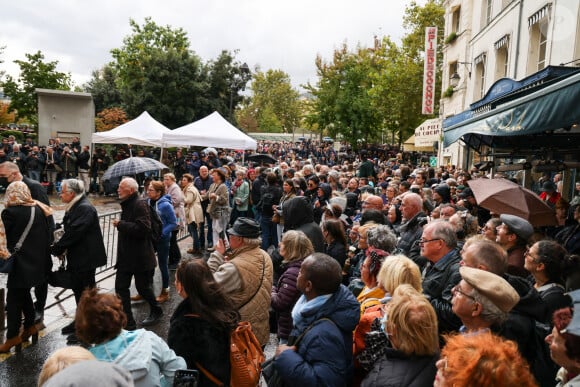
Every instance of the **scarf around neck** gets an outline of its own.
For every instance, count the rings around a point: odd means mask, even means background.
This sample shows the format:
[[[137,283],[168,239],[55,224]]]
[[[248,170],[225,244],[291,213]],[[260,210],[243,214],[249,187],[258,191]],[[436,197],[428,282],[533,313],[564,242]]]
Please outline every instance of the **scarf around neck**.
[[[324,295],[318,296],[308,302],[305,295],[302,295],[296,303],[292,311],[292,316],[294,325],[297,329],[302,330],[304,329],[306,325],[305,321],[304,314],[317,309],[321,307],[333,294],[328,294]]]

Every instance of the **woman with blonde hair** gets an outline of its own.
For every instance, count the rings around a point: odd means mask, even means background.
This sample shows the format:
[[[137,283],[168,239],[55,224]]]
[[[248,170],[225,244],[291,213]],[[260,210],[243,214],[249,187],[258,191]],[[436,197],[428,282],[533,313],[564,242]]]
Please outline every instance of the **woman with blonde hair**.
[[[386,258],[382,264],[377,277],[379,286],[383,289],[385,295],[380,304],[367,308],[362,315],[358,325],[354,332],[354,346],[353,353],[356,359],[357,375],[364,375],[364,369],[369,370],[377,359],[382,355],[383,351],[377,352],[370,348],[366,349],[367,336],[376,341],[387,345],[387,339],[384,335],[380,322],[384,319],[385,315],[386,304],[390,301],[394,292],[400,285],[407,284],[414,288],[417,292],[422,293],[422,286],[421,273],[417,264],[410,259],[403,255],[394,255]]]
[[[271,306],[277,313],[278,328],[277,332],[280,344],[286,344],[293,327],[293,321],[291,313],[294,306],[301,294],[296,285],[298,274],[303,260],[314,252],[314,248],[309,238],[301,231],[290,230],[285,232],[279,245],[279,252],[283,259],[282,266],[284,270],[276,284],[272,287],[271,296]]]
[[[387,257],[387,258],[383,263],[377,277],[379,284],[384,290],[387,295],[392,295],[399,285],[406,284],[410,285],[419,292],[422,293],[422,282],[420,269],[416,263],[404,255],[400,254]]]
[[[435,365],[438,359],[439,345],[437,316],[429,300],[409,284],[402,284],[395,290],[392,300],[388,305],[388,319],[384,325],[385,334],[388,336],[391,346],[384,349],[384,353],[363,381],[361,386],[372,386],[385,385],[384,381],[388,380],[388,386],[415,387],[430,385],[435,377],[437,370]]]
[[[181,183],[184,198],[185,208],[185,220],[190,234],[193,240],[193,247],[187,250],[187,254],[196,254],[201,253],[199,236],[198,233],[198,225],[203,228],[204,218],[201,202],[202,200],[200,193],[194,184],[194,178],[191,174],[187,173],[182,176]]]
[[[42,387],[46,382],[49,379],[54,375],[69,366],[78,362],[88,360],[96,360],[95,356],[88,350],[80,346],[66,346],[68,347],[61,348],[52,353],[45,362],[40,373],[38,381],[38,387]]]
[[[520,354],[516,343],[510,340],[505,340],[489,332],[481,332],[477,334],[460,334],[447,337],[447,342],[441,353],[441,358],[437,363],[437,372],[434,383],[434,387],[460,387],[483,386],[506,387],[516,386],[525,387],[537,386],[534,378],[529,370],[529,366]]]

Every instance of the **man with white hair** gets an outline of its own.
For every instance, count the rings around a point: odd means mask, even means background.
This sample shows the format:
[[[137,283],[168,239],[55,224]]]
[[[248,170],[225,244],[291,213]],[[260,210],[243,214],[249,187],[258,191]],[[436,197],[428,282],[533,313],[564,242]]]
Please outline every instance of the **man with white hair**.
[[[461,322],[453,312],[451,303],[452,295],[452,290],[461,280],[459,269],[461,257],[457,249],[457,239],[455,229],[448,221],[436,220],[426,225],[419,241],[421,248],[421,255],[428,259],[429,263],[422,272],[422,278],[423,293],[430,297],[430,301],[436,312],[439,323],[439,332],[442,333],[455,331],[460,328]]]
[[[87,288],[95,287],[95,275],[97,267],[104,266],[107,262],[107,256],[97,211],[85,195],[85,187],[83,181],[75,179],[62,180],[61,199],[66,205],[65,214],[62,221],[64,232],[61,238],[51,246],[51,255],[60,256],[66,254],[67,265],[66,270],[72,273],[74,284],[72,288],[77,305],[80,300],[83,291]],[[74,334],[75,326],[74,321],[62,329],[62,334]],[[75,338],[70,335],[68,340],[73,342]]]
[[[502,325],[507,319],[509,311],[519,302],[520,297],[516,290],[502,277],[491,272],[465,266],[459,268],[462,279],[452,290],[452,310],[463,322],[462,332],[476,332],[482,330],[490,329],[498,333]]]
[[[397,247],[408,257],[417,263],[421,268],[426,264],[426,260],[420,256],[420,248],[418,241],[421,237],[423,230],[423,226],[426,222],[427,218],[423,210],[423,201],[420,195],[413,193],[406,193],[403,197],[400,209],[405,223],[400,226],[400,238]]]
[[[126,330],[136,330],[136,325],[131,308],[130,289],[132,278],[135,277],[135,285],[139,294],[149,303],[151,309],[148,317],[140,323],[144,326],[156,324],[164,312],[159,305],[153,292],[153,277],[157,263],[151,233],[151,222],[148,204],[144,201],[139,200],[138,193],[138,183],[132,178],[125,178],[119,183],[118,192],[122,210],[121,219],[114,219],[112,223],[118,229],[117,270],[114,289],[121,299],[127,319]]]
[[[303,177],[306,179],[304,180],[308,180],[309,177],[314,174],[314,167],[310,164],[305,164],[303,167],[302,171]]]

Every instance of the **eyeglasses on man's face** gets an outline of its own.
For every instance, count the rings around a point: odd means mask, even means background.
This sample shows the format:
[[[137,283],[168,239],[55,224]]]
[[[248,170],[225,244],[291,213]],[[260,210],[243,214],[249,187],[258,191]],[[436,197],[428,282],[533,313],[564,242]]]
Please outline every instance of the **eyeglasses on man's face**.
[[[472,300],[472,301],[476,301],[476,299],[472,296],[462,291],[458,284],[454,287],[452,288],[451,293],[454,295],[459,294]]]
[[[437,241],[441,240],[441,238],[435,238],[433,239],[428,240],[422,239],[421,239],[418,241],[419,245],[423,245],[430,242]]]

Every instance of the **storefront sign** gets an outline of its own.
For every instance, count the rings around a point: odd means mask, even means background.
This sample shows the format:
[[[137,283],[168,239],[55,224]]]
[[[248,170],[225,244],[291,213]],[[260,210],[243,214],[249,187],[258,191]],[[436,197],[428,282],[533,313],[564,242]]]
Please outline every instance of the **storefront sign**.
[[[441,127],[441,119],[431,119],[423,122],[420,126],[415,129],[415,146],[420,147],[433,146],[433,143],[440,140],[442,134]]]
[[[424,72],[423,88],[422,109],[422,114],[426,115],[430,115],[434,113],[435,91],[435,83],[437,44],[437,27],[426,27],[425,40],[425,49]]]

